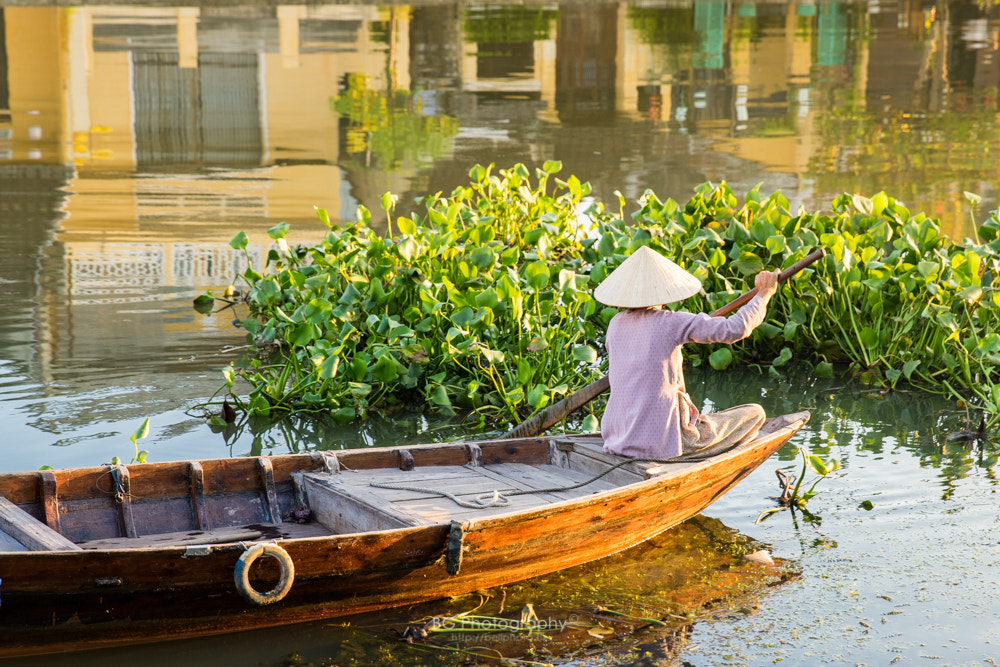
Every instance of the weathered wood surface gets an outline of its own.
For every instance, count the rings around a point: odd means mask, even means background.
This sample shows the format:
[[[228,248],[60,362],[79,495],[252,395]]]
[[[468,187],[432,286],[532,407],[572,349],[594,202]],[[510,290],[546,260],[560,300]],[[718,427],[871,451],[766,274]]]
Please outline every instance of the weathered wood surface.
[[[152,548],[166,546],[199,545],[230,543],[255,540],[262,537],[262,532],[256,530],[236,529],[217,529],[206,531],[196,530],[157,534],[141,537],[111,538],[80,543],[74,547],[91,550],[102,550]]]
[[[380,469],[350,473],[309,473],[304,476],[310,505],[320,521],[334,532],[356,532],[461,521],[526,510],[617,487],[602,477],[580,488],[537,493],[538,489],[561,489],[589,481],[596,475],[546,464],[502,463],[479,466],[431,466],[409,470]],[[470,508],[457,504],[443,493],[449,493],[470,504],[483,497],[488,501],[495,492],[502,494],[509,503],[485,508]],[[373,483],[410,487],[406,489],[391,489],[372,487]],[[529,494],[510,495],[522,491],[533,491]]]
[[[644,480],[638,472],[627,472],[639,480],[620,487],[607,478],[593,490],[583,487],[566,497],[535,498],[536,506],[466,520],[462,566],[456,576],[447,575],[444,559],[450,526],[443,522],[378,531],[284,539],[279,542],[295,564],[295,583],[283,601],[259,608],[244,601],[233,586],[233,569],[245,546],[238,543],[129,549],[0,553],[0,570],[3,574],[3,604],[0,608],[0,657],[49,652],[250,629],[350,614],[459,594],[537,576],[600,558],[637,544],[698,513],[763,462],[799,429],[801,420],[776,432],[764,435],[710,461],[688,463]],[[556,478],[580,478],[599,462],[587,440],[560,447],[547,438],[478,443],[484,465],[516,486],[535,486]],[[255,458],[201,462],[201,499],[256,500],[256,513],[265,539],[273,503]],[[134,466],[130,481],[133,513],[157,510],[152,498],[158,493],[187,508],[186,529],[193,529],[201,500],[193,501],[191,465],[183,463]],[[415,470],[402,472],[397,450],[338,452],[345,477],[380,468],[399,474],[420,473],[422,467],[456,465],[471,475],[473,454],[465,445],[408,446]],[[276,502],[283,513],[296,504],[292,473],[323,479],[323,456],[297,455],[270,458]],[[84,502],[83,488],[103,479],[107,468],[55,472],[59,502]],[[0,491],[39,519],[44,510],[36,476],[28,486],[17,476],[0,476]],[[96,510],[115,520],[118,511],[111,499],[94,498]],[[560,468],[560,461],[549,462],[550,449],[580,463],[580,468]],[[403,496],[396,504],[421,500]],[[427,503],[444,504],[427,496]]]
[[[37,520],[29,514],[0,495],[0,531],[21,544],[29,550],[41,551],[56,550],[80,550],[79,546]]]

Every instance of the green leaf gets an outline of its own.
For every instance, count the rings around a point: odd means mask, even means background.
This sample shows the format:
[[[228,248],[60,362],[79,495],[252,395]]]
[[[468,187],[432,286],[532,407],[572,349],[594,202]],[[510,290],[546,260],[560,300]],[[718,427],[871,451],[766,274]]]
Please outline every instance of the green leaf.
[[[133,444],[134,444],[140,439],[147,437],[149,430],[149,419],[150,418],[146,417],[140,426],[131,434],[130,439]]]
[[[880,192],[872,198],[872,215],[877,217],[881,215],[888,205],[888,197],[884,192]]]
[[[595,349],[588,345],[575,345],[572,353],[575,360],[587,363],[593,363],[597,361],[598,355]]]
[[[926,260],[922,260],[917,264],[917,269],[921,276],[925,278],[929,278],[937,274],[940,267],[939,263]]]
[[[548,388],[542,384],[537,384],[528,392],[527,399],[528,403],[536,410],[540,409],[546,406],[549,402]]]
[[[855,194],[850,196],[855,207],[859,212],[871,215],[873,212],[873,205],[872,200],[857,194]]]
[[[582,185],[578,178],[574,175],[570,175],[566,182],[568,188],[571,194],[575,199],[579,199],[583,193]]]
[[[782,329],[774,325],[767,322],[762,322],[757,329],[766,338],[771,339],[782,333]]]
[[[412,262],[420,253],[420,246],[412,237],[408,237],[396,245],[396,248],[399,256],[408,262]],[[404,220],[406,218],[400,218],[400,220]],[[417,282],[423,282],[418,280]]]
[[[594,284],[599,284],[607,277],[607,268],[605,260],[602,260],[595,263],[591,270],[590,279]]]
[[[713,269],[718,269],[725,265],[726,261],[726,255],[720,248],[716,247],[712,252],[709,258],[709,264]]]
[[[352,421],[356,417],[357,413],[355,409],[350,407],[343,407],[335,411],[332,416],[334,420],[341,424],[346,424]]]
[[[325,380],[335,377],[339,365],[340,359],[338,356],[332,355],[325,358],[320,365],[319,378]]]
[[[876,330],[870,327],[866,327],[859,333],[859,337],[862,343],[869,349],[875,349],[880,344],[880,335]]]
[[[503,352],[485,347],[481,347],[479,350],[480,354],[491,364],[503,363],[505,356]]]
[[[755,220],[749,229],[751,237],[757,244],[764,245],[768,239],[774,237],[777,231],[773,225],[764,220]]]
[[[400,217],[396,219],[397,228],[404,234],[414,235],[416,232],[416,226],[412,219],[405,217]]]
[[[470,253],[469,258],[473,265],[480,269],[491,267],[495,264],[496,256],[492,249],[488,246],[481,246],[476,248]]]
[[[568,288],[574,289],[576,285],[576,274],[573,270],[567,269],[561,269],[558,274],[558,287],[561,292]]]
[[[529,264],[525,268],[525,275],[528,283],[534,290],[539,290],[546,286],[550,278],[549,267],[545,262],[537,261]]]
[[[294,347],[304,347],[308,345],[318,337],[319,333],[319,329],[313,324],[305,322],[296,326],[292,331],[288,337],[288,343]]]
[[[486,177],[488,173],[486,169],[480,165],[477,164],[469,170],[469,176],[473,183],[481,183]]]
[[[215,300],[210,291],[200,295],[193,300],[194,309],[201,314],[211,314],[214,307]]]
[[[604,258],[610,257],[614,252],[617,246],[617,245],[614,235],[609,231],[603,234],[597,246],[598,253]]]
[[[495,288],[490,288],[475,295],[475,301],[477,306],[483,308],[493,308],[500,303],[500,298]]]
[[[824,361],[816,365],[815,369],[815,373],[817,377],[830,378],[834,376],[833,366],[830,362]]]
[[[520,357],[517,361],[517,370],[516,377],[517,383],[523,385],[528,383],[534,374],[534,367],[526,360]]]
[[[589,414],[584,419],[581,425],[583,431],[589,433],[597,433],[600,428],[600,421],[595,415]]]
[[[271,407],[270,404],[265,397],[260,394],[256,394],[251,397],[249,405],[249,410],[250,412],[260,416],[269,416]]]
[[[820,457],[813,455],[807,457],[810,467],[818,474],[825,477],[829,472],[826,466]]]
[[[542,336],[534,336],[530,341],[526,349],[527,351],[532,353],[539,352],[549,347],[548,341]]]
[[[737,269],[745,276],[754,275],[762,270],[764,266],[760,257],[753,253],[748,251],[741,251],[739,257],[734,264]]]
[[[356,398],[363,398],[369,395],[373,388],[370,384],[362,382],[348,382],[348,389],[352,396]]]
[[[785,237],[780,235],[775,235],[767,238],[765,245],[766,248],[771,255],[775,255],[783,253],[787,247],[787,243]]]
[[[380,200],[380,204],[382,209],[388,212],[394,208],[398,200],[398,196],[388,192],[381,194]]]
[[[433,386],[432,390],[428,393],[428,400],[433,403],[439,406],[451,406],[451,401],[443,385],[438,384]]]
[[[290,226],[287,222],[282,222],[273,226],[267,230],[267,235],[274,240],[285,238]]]
[[[357,302],[362,296],[361,292],[355,287],[353,283],[348,283],[338,301],[339,304],[349,305]]]
[[[465,329],[475,318],[475,311],[469,307],[464,307],[453,314],[450,319],[456,326]]]
[[[710,355],[709,360],[712,367],[716,370],[725,370],[733,362],[733,356],[731,350],[727,347],[723,347],[716,350]]]
[[[360,382],[364,380],[367,374],[367,370],[368,368],[365,359],[360,356],[355,356],[349,364],[349,371],[350,375],[356,382]]]
[[[230,239],[229,245],[233,248],[239,250],[245,249],[248,243],[248,238],[245,232],[241,231]]]
[[[318,218],[322,221],[327,228],[331,228],[331,222],[327,210],[319,207],[314,207]]]
[[[372,378],[383,383],[388,383],[395,380],[399,372],[399,367],[390,354],[385,354],[378,359],[371,372]]]

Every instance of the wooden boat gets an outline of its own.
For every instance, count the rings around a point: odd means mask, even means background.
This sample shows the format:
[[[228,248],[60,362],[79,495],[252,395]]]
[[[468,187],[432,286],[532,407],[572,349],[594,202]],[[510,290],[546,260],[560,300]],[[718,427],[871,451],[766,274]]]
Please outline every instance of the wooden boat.
[[[599,436],[566,435],[282,456],[142,464],[0,475],[0,658],[237,631],[333,617],[450,596],[533,577],[594,560],[633,546],[700,512],[755,469],[794,434],[810,416],[805,412],[769,421],[754,440],[704,460],[658,464],[629,461],[603,452]],[[482,510],[462,507],[438,490],[467,502],[483,495],[496,505]],[[309,523],[293,521],[307,512]]]

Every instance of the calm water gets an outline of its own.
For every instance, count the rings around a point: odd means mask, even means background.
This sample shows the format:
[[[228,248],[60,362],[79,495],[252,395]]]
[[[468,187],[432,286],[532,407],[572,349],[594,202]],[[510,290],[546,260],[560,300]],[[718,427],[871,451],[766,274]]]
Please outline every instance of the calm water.
[[[262,254],[269,226],[288,220],[295,242],[319,236],[313,205],[345,220],[363,203],[378,215],[380,194],[391,189],[407,207],[420,195],[454,189],[474,163],[563,161],[564,171],[593,183],[595,196],[617,207],[617,190],[631,203],[647,189],[683,202],[699,182],[727,180],[736,192],[781,190],[796,208],[823,209],[837,192],[887,193],[940,219],[956,237],[998,203],[1000,10],[970,2],[644,3],[485,5],[132,6],[6,7],[0,0],[0,432],[0,471],[94,464],[133,454],[128,436],[148,415],[150,460],[269,453],[454,437],[462,432],[419,415],[347,428],[298,423],[213,434],[197,409],[222,385],[221,373],[244,342],[226,314],[199,316],[190,307],[195,294],[228,285],[240,265],[227,240],[243,229]],[[823,523],[794,523],[786,512],[755,526],[753,520],[775,492],[773,468],[792,466],[790,449],[708,511],[743,538],[760,539],[802,571],[801,577],[762,592],[758,611],[748,615],[709,614],[679,646],[680,658],[694,664],[782,664],[922,662],[978,664],[993,656],[997,541],[992,457],[942,442],[939,431],[955,425],[935,412],[948,406],[908,395],[875,399],[812,383],[733,376],[705,401],[715,406],[756,399],[772,413],[811,406],[817,412],[798,443],[843,461],[844,469],[813,502]],[[270,662],[308,644],[322,660],[336,643],[322,625],[310,631],[266,634]],[[230,654],[233,639],[183,644],[208,664]],[[124,655],[169,664],[171,653],[153,647]],[[605,582],[594,600],[624,590],[620,582]],[[629,561],[636,569],[655,556],[639,551]],[[979,210],[971,210],[965,191],[983,197]]]

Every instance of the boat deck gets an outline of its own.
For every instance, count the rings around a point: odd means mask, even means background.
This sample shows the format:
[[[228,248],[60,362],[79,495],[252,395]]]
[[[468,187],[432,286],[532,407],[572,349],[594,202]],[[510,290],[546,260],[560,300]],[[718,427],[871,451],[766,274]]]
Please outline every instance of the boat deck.
[[[418,467],[412,470],[390,469],[304,473],[300,479],[315,519],[336,533],[363,532],[462,521],[511,512],[538,508],[554,503],[582,497],[646,479],[651,476],[694,464],[630,463],[614,470],[599,479],[592,479],[621,460],[604,452],[598,438],[580,436],[554,440],[549,464],[504,463],[480,465]],[[491,501],[495,492],[503,493],[509,502],[485,508],[464,507],[444,494],[449,494],[470,504],[480,498]],[[372,484],[382,484],[408,488],[384,488]],[[522,491],[535,491],[527,494],[509,495]]]

